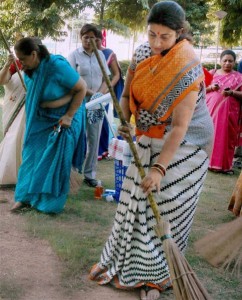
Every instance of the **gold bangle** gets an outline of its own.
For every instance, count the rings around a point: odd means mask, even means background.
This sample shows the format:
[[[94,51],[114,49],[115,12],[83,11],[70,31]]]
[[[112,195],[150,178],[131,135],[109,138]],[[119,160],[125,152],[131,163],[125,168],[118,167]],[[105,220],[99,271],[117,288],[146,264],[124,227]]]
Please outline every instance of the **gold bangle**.
[[[166,167],[162,164],[158,163],[154,163],[153,166],[161,170],[165,177],[166,173]]]
[[[153,169],[159,172],[161,176],[162,174],[163,178],[165,176],[164,172],[160,169],[154,166],[152,166],[151,169]]]

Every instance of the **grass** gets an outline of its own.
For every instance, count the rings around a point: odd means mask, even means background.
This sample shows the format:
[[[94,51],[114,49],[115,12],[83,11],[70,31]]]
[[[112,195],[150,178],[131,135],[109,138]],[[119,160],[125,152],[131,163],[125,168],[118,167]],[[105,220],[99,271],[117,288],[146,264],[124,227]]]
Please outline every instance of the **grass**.
[[[30,235],[47,240],[51,245],[65,266],[62,276],[63,284],[67,289],[76,289],[83,288],[82,279],[92,265],[98,261],[104,244],[110,232],[117,205],[115,202],[107,202],[104,200],[94,200],[94,190],[83,185],[78,195],[69,197],[67,203],[64,213],[57,216],[52,216],[30,211],[22,215],[26,221],[26,229]],[[186,257],[194,270],[208,290],[213,300],[237,300],[241,299],[242,292],[241,277],[238,279],[223,271],[212,267],[205,261],[197,255],[193,247],[195,241],[206,234],[220,224],[225,223],[233,219],[232,214],[227,211],[227,205],[235,183],[240,171],[236,170],[235,174],[231,176],[211,173],[209,172],[199,201],[190,236]],[[105,188],[110,189],[114,189],[114,165],[113,161],[104,160],[98,163],[98,176],[102,181]]]
[[[16,284],[16,282],[14,282],[14,278],[11,279],[13,280],[9,280],[1,281],[0,284],[0,299],[16,300],[20,300],[23,296],[24,294],[21,286]]]
[[[77,288],[82,286],[82,275],[86,274],[91,266],[98,261],[104,243],[109,235],[117,205],[115,202],[109,203],[104,200],[94,200],[93,189],[83,186],[78,195],[69,197],[64,214],[55,217],[46,215],[31,211],[23,216],[27,219],[27,230],[32,235],[43,238],[48,240],[65,265],[65,270],[63,274],[63,284],[68,288]],[[240,171],[236,171],[236,174],[232,176],[209,173],[197,209],[189,241],[186,257],[194,270],[206,287],[214,300],[237,300],[241,299],[242,289],[240,281],[232,276],[212,267],[205,261],[196,255],[193,246],[194,242],[219,224],[227,222],[233,219],[232,215],[227,211],[227,203],[238,175]],[[101,161],[99,164],[99,176],[102,180],[105,188],[113,189],[113,161]]]
[[[63,275],[63,284],[72,288],[80,285],[82,276],[80,275],[88,272],[91,266],[98,261],[104,242],[110,231],[115,211],[117,206],[117,202],[107,202],[104,200],[94,200],[94,189],[83,185],[78,195],[69,197],[67,203],[64,213],[57,216],[51,216],[32,211],[24,214],[27,221],[27,231],[32,235],[43,238],[48,240],[60,258],[65,262],[66,270]],[[113,189],[114,183],[113,174],[114,165],[113,161],[104,160],[99,163],[99,173],[105,169],[107,174],[100,177],[105,188],[109,189]]]

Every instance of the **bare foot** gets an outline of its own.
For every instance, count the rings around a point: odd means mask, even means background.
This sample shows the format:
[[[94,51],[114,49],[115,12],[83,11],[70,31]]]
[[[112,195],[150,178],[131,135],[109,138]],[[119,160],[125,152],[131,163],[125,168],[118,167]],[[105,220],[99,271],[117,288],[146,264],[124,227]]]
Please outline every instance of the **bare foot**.
[[[160,293],[158,289],[152,288],[148,286],[145,286],[145,287],[141,289],[140,296],[140,300],[158,300],[160,297]]]
[[[20,202],[16,202],[12,208],[9,210],[13,213],[15,213],[19,212],[24,208],[28,207],[30,205]]]
[[[151,289],[151,290],[147,292],[147,298],[145,299],[150,300],[158,300],[160,297],[160,293],[158,289]]]
[[[147,292],[143,289],[141,289],[140,296],[140,300],[147,300],[146,293]]]

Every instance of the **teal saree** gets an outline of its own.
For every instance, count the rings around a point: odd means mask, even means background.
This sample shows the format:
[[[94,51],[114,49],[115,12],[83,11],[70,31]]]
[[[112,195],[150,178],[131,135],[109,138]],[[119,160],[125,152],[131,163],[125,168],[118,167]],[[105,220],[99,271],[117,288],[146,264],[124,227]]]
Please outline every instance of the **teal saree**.
[[[22,163],[19,170],[15,194],[15,201],[31,205],[34,208],[45,213],[60,213],[64,208],[69,190],[69,181],[72,163],[72,159],[74,150],[78,141],[82,126],[81,108],[77,111],[69,128],[63,128],[59,126],[58,121],[66,112],[69,104],[53,109],[41,108],[39,104],[43,101],[54,101],[64,96],[72,89],[79,79],[79,75],[62,56],[51,55],[49,59],[44,59],[33,73],[31,77],[25,74],[25,82],[27,87],[26,106],[26,130],[24,140],[24,145],[22,155]]]

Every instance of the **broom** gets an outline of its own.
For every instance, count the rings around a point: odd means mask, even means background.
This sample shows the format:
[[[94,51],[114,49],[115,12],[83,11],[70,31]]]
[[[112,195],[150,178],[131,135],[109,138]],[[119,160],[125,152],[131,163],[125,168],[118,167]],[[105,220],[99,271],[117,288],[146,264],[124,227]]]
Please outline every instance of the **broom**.
[[[157,203],[156,203],[152,194],[149,194],[148,197],[149,202],[155,216],[157,224],[155,227],[156,235],[162,240],[165,253],[173,285],[174,293],[177,300],[205,300],[211,299],[207,292],[199,281],[196,275],[179,249],[176,244],[171,237],[170,226],[168,222],[162,220],[159,211]],[[95,42],[92,39],[91,42],[93,48],[104,77],[106,83],[113,100],[113,104],[116,110],[119,117],[120,121],[123,126],[127,126],[124,116],[112,87],[110,80],[106,73],[102,62],[99,55]],[[139,158],[138,153],[134,144],[130,132],[127,140],[134,158],[136,166],[142,179],[145,177],[145,172]]]
[[[235,216],[242,216],[242,173],[241,171],[239,178],[238,178],[232,194],[228,208],[228,210],[232,211]]]
[[[217,229],[201,239],[195,242],[195,247],[198,253],[204,258],[212,265],[216,267],[220,267],[226,270],[226,271],[231,270],[231,274],[237,273],[238,276],[240,276],[240,272],[242,260],[242,240],[241,236],[242,228],[242,218],[238,218],[230,222],[222,225],[217,228]]]
[[[71,170],[70,179],[70,194],[73,195],[77,195],[81,186],[82,182],[82,177],[80,173],[72,168]]]
[[[241,209],[242,203],[242,171],[234,188],[228,208],[230,210],[237,216],[241,215],[241,216],[234,220],[226,224],[221,225],[217,229],[201,239],[195,243],[195,247],[198,253],[204,258],[212,265],[216,267],[220,267],[226,270],[226,271],[230,270],[232,274],[237,274],[239,277],[242,263],[242,241],[241,234],[242,230],[242,213]]]

